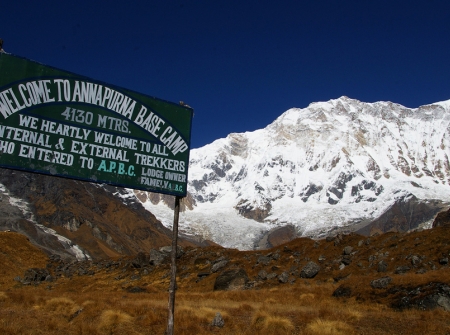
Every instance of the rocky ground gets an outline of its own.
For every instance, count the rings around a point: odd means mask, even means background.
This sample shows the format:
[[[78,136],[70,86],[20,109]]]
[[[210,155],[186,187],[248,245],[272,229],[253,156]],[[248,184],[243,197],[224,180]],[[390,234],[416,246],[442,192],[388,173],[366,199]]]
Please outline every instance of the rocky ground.
[[[179,291],[200,292],[218,290],[258,290],[299,283],[334,283],[337,287],[332,295],[338,299],[353,297],[362,301],[371,301],[399,309],[417,308],[422,309],[439,308],[450,311],[450,238],[449,212],[444,212],[438,218],[433,229],[413,232],[408,234],[390,233],[367,237],[355,234],[339,235],[316,241],[306,238],[301,238],[271,249],[262,251],[240,251],[218,247],[180,247],[177,254],[177,283]],[[50,290],[67,285],[87,285],[94,289],[105,289],[101,285],[97,287],[93,283],[107,280],[109,288],[135,293],[167,289],[170,277],[170,246],[139,253],[134,257],[111,258],[93,261],[79,261],[67,260],[57,255],[50,256],[47,261],[17,272],[7,280],[8,286],[43,285]],[[1,233],[4,241],[16,233]]]

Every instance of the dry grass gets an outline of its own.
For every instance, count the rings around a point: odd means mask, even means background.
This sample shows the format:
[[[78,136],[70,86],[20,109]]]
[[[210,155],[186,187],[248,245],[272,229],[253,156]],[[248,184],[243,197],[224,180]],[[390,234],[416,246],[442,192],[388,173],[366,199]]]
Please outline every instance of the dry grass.
[[[109,334],[118,333],[116,334],[133,331],[132,326],[131,328],[133,319],[130,315],[121,311],[115,310],[105,310],[100,314],[98,328],[102,333]]]
[[[224,292],[178,292],[175,313],[175,334],[209,334],[213,333],[250,335],[259,334],[363,334],[422,333],[445,334],[450,331],[447,311],[439,310],[429,312],[417,310],[397,312],[383,305],[353,299],[337,299],[330,296],[337,285],[310,282],[306,284],[302,283],[273,290],[268,289]],[[147,294],[128,294],[111,290],[95,291],[88,293],[67,292],[66,288],[61,287],[49,291],[42,287],[16,287],[0,294],[0,334],[59,334],[62,329],[65,334],[163,334],[167,324],[167,293]],[[225,320],[225,326],[221,328],[212,327],[211,322],[218,311]],[[77,277],[70,281],[75,284]]]
[[[190,274],[178,281],[179,289],[176,295],[175,322],[175,335],[207,334],[238,335],[303,334],[307,335],[322,334],[446,334],[450,333],[449,314],[440,308],[432,311],[408,310],[400,312],[389,308],[389,299],[383,290],[375,290],[370,287],[370,280],[384,276],[369,266],[368,258],[376,253],[389,251],[389,265],[392,269],[407,262],[405,255],[415,253],[427,256],[426,262],[435,261],[450,251],[450,246],[440,242],[439,232],[429,235],[429,243],[425,245],[418,244],[417,235],[411,234],[403,245],[398,239],[392,240],[393,234],[374,238],[368,248],[359,250],[353,262],[342,271],[333,262],[333,255],[341,255],[343,245],[357,246],[361,237],[351,235],[344,244],[339,246],[321,241],[319,247],[314,247],[314,241],[303,239],[292,242],[289,247],[299,253],[300,266],[306,263],[305,256],[316,259],[323,253],[329,261],[328,270],[325,265],[315,279],[302,279],[297,276],[294,284],[280,284],[277,280],[260,282],[254,289],[237,291],[212,291],[216,273],[198,281],[195,274],[196,268],[203,267],[208,261],[205,255],[198,261],[181,259],[180,270]],[[163,334],[167,325],[168,277],[169,266],[158,267],[148,276],[136,281],[128,279],[116,280],[122,269],[97,271],[94,276],[59,277],[57,281],[36,286],[23,286],[11,279],[34,265],[44,267],[42,256],[32,247],[21,245],[25,240],[18,237],[14,245],[22,250],[18,252],[1,244],[0,260],[9,267],[4,274],[0,273],[0,334],[25,334],[29,335],[54,334],[80,335],[125,334]],[[413,271],[403,275],[388,273],[392,278],[392,285],[413,286],[435,281],[450,283],[450,267],[444,266],[435,271],[429,270],[424,274],[417,274]],[[239,266],[244,267],[252,281],[262,268],[255,265],[256,255],[230,250],[226,256]],[[276,263],[280,269],[287,269],[297,265],[289,254],[280,249],[281,258]],[[342,283],[350,287],[354,293],[352,297],[336,298],[331,295]],[[210,324],[218,311],[226,321],[223,328],[214,327]],[[146,293],[128,293],[127,287],[138,286],[145,288]],[[222,249],[208,249],[212,259],[217,258]]]
[[[353,327],[341,321],[329,320],[317,319],[307,325],[307,331],[312,334],[329,335],[348,335],[355,334]]]

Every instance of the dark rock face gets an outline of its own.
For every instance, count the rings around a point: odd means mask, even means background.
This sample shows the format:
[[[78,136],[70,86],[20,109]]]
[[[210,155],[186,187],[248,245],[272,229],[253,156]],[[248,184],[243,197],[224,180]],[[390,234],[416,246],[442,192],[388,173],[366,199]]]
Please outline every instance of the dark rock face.
[[[343,197],[344,190],[345,190],[348,182],[352,180],[354,176],[352,174],[348,174],[340,173],[340,174],[333,184],[327,191],[327,196],[329,196],[328,201],[328,203],[333,205],[338,203],[340,199],[344,198]],[[334,196],[335,197],[331,197],[331,192]]]
[[[311,261],[301,270],[300,277],[303,278],[313,278],[317,275],[320,270],[320,266],[314,262],[312,261]]]
[[[24,274],[23,278],[21,281],[22,284],[27,285],[32,284],[37,285],[45,281],[51,281],[53,280],[51,276],[50,277],[50,273],[47,269],[35,268],[31,268],[27,270],[26,270]]]
[[[307,202],[310,196],[321,191],[323,188],[323,186],[321,185],[316,185],[312,183],[310,183],[304,192],[304,193],[299,194],[303,197],[301,198],[303,202]]]
[[[407,232],[417,228],[422,223],[432,219],[444,206],[441,201],[420,201],[414,195],[410,194],[401,197],[382,215],[377,219],[355,232],[365,235],[371,235],[375,232],[386,232],[390,231]]]
[[[269,232],[267,238],[267,242],[269,247],[274,247],[288,242],[296,238],[297,237],[297,233],[294,227],[289,225],[288,226],[280,227]]]
[[[230,269],[220,274],[216,279],[214,286],[214,290],[240,290],[244,289],[249,280],[248,276],[245,270],[241,269]]]
[[[438,213],[433,223],[433,228],[435,227],[446,226],[450,226],[450,208],[449,210],[442,212]]]
[[[260,222],[264,222],[264,219],[269,216],[269,214],[272,208],[272,206],[270,202],[266,202],[263,208],[256,207],[251,204],[250,204],[248,200],[242,200],[234,207],[238,210],[239,214],[246,218],[256,220],[254,221]]]
[[[415,287],[392,287],[388,292],[396,297],[391,307],[402,310],[412,308],[417,308],[423,310],[431,310],[440,307],[450,312],[450,286],[446,284],[437,282],[432,282],[427,284]]]

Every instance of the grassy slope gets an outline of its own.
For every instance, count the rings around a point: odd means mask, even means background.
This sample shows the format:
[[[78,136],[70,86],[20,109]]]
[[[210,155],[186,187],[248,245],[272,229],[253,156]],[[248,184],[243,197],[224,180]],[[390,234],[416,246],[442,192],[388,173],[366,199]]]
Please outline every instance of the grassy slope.
[[[450,284],[450,268],[439,263],[439,259],[450,254],[450,228],[438,227],[431,230],[403,235],[392,233],[366,238],[355,234],[344,236],[337,246],[333,241],[314,241],[302,238],[270,250],[243,252],[215,247],[188,249],[178,262],[178,288],[176,301],[175,334],[431,334],[446,334],[450,332],[449,312],[439,309],[424,311],[413,309],[400,312],[389,307],[392,299],[385,291],[370,288],[370,280],[388,275],[393,279],[391,286],[413,286],[435,281]],[[32,286],[23,286],[12,279],[30,267],[46,267],[46,256],[19,234],[0,232],[0,334],[163,334],[166,326],[169,277],[170,264],[165,264],[151,269],[147,275],[126,265],[127,259],[121,259],[118,266],[106,268],[90,264],[96,275],[86,276],[59,277],[55,282]],[[196,274],[209,271],[213,262],[222,256],[230,260],[226,268],[242,267],[253,281],[260,270],[280,274],[284,271],[291,273],[301,269],[310,259],[320,264],[321,270],[314,279],[303,279],[296,275],[290,275],[296,282],[283,284],[276,279],[255,282],[255,288],[241,291],[212,291],[217,272],[200,280]],[[339,271],[339,259],[345,246],[352,246],[355,252],[350,265]],[[352,288],[352,297],[334,298],[332,294],[340,284]],[[266,265],[257,264],[258,256],[279,253],[279,258]],[[224,328],[214,328],[210,324],[216,312],[220,312],[225,320]],[[404,275],[394,273],[395,267],[409,264],[413,269]],[[377,273],[377,264],[383,258],[389,265],[386,273]],[[422,262],[415,268],[411,266],[410,255],[422,256]],[[128,288],[142,287],[146,293],[129,293]],[[423,275],[415,273],[422,268],[427,269]],[[326,260],[318,262],[319,256],[324,256]],[[376,260],[369,262],[369,256],[375,256]],[[132,279],[138,273],[140,278]]]

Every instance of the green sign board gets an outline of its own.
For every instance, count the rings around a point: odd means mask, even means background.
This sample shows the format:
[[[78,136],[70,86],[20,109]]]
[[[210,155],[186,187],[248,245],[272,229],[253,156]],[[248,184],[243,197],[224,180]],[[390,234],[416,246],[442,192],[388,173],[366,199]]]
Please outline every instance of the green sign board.
[[[22,170],[76,179],[180,196],[186,196],[191,128],[193,110],[189,107],[172,103],[107,84],[19,57],[2,53],[0,57],[0,167]]]

